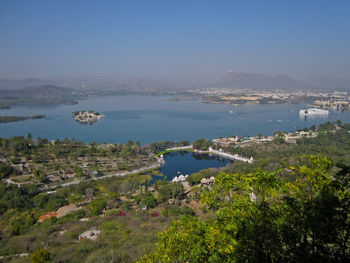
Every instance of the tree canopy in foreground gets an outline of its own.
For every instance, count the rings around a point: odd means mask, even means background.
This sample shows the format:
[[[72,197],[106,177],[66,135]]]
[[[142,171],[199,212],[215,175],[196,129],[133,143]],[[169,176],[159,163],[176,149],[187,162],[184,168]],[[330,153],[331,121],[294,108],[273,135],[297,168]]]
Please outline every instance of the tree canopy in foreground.
[[[350,230],[349,213],[349,167],[344,167],[333,177],[330,172],[334,165],[330,159],[319,156],[308,156],[306,161],[307,165],[287,169],[296,179],[291,182],[285,182],[277,178],[279,171],[271,172],[258,171],[250,174],[234,174],[222,173],[217,176],[212,190],[204,193],[202,197],[203,204],[217,211],[215,217],[206,221],[201,221],[196,217],[184,217],[173,222],[165,232],[160,233],[156,249],[142,258],[139,262],[349,262],[350,258],[349,253],[350,248],[349,235]]]

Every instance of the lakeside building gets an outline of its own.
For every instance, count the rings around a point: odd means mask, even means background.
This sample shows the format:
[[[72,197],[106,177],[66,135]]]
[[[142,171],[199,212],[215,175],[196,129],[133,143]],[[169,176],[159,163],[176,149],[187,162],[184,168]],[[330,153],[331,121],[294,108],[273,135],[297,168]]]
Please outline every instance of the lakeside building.
[[[105,116],[104,114],[92,111],[76,111],[78,112],[73,112],[72,115],[73,119],[83,124],[90,124],[98,121]]]
[[[325,110],[317,108],[310,108],[308,109],[303,109],[299,111],[299,115],[301,116],[305,116],[305,117],[309,116],[318,115],[328,115],[329,113],[329,111],[327,110]]]
[[[316,100],[313,105],[310,106],[323,109],[342,110],[350,110],[350,102],[347,100],[339,100],[331,99],[329,100]]]

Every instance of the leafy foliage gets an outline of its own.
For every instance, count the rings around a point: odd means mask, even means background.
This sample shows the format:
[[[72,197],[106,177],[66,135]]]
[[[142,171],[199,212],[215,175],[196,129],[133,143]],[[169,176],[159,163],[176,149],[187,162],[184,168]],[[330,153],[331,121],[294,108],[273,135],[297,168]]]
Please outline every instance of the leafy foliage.
[[[302,262],[344,262],[350,260],[349,239],[350,221],[348,217],[350,212],[349,199],[349,169],[338,174],[335,178],[331,178],[330,174],[333,164],[330,159],[319,156],[310,156],[306,165],[291,168],[297,178],[294,182],[284,182],[279,179],[274,172],[265,172],[259,169],[256,173],[238,174],[221,173],[216,177],[214,189],[205,193],[202,198],[203,203],[216,210],[215,218],[205,221],[201,221],[195,217],[186,217],[172,223],[169,229],[159,235],[159,240],[156,250],[143,258],[140,262]]]
[[[209,139],[204,138],[200,138],[202,139],[199,139],[193,142],[193,147],[196,149],[204,150],[208,150],[208,149],[211,144],[208,140]]]
[[[168,200],[172,198],[179,199],[183,196],[184,191],[183,186],[182,184],[178,184],[169,183],[162,185],[159,190],[159,198],[160,202],[163,202]]]
[[[11,174],[13,170],[11,166],[6,164],[0,163],[0,179],[2,179],[6,178],[11,175]]]
[[[135,196],[135,201],[143,206],[147,206],[148,208],[152,208],[157,206],[158,203],[156,199],[153,194],[149,193],[144,193],[146,194],[141,194],[137,196]]]
[[[151,143],[150,145],[150,149],[151,147],[152,152],[157,153],[163,151],[168,148],[184,146],[188,146],[190,143],[187,141],[173,142],[175,141],[162,141],[160,142]]]
[[[6,212],[7,210],[12,209],[24,210],[33,207],[33,197],[37,194],[37,190],[36,186],[32,185],[25,185],[21,187],[17,187],[16,185],[12,185],[6,186],[6,184],[1,182],[0,185],[0,215]]]
[[[51,256],[49,252],[44,249],[39,249],[35,250],[31,257],[31,263],[43,263],[50,262],[51,258]]]
[[[63,195],[57,194],[49,194],[51,195],[45,194],[39,194],[34,197],[34,204],[36,208],[45,210],[46,211],[54,211],[58,208],[62,206],[67,205],[68,203]]]
[[[200,183],[200,181],[204,178],[209,178],[212,176],[216,176],[218,173],[218,169],[214,168],[207,168],[209,169],[204,169],[196,173],[194,173],[190,175],[186,178],[186,181],[189,182],[190,185],[194,185]]]

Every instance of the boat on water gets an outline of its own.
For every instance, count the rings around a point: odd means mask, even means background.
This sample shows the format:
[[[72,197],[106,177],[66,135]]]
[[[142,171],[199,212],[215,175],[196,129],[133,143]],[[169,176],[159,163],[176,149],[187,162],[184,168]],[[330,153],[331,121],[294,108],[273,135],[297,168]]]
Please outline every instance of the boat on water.
[[[307,116],[324,115],[328,115],[330,111],[316,108],[310,108],[308,109],[303,109],[299,111],[299,115],[302,116]]]

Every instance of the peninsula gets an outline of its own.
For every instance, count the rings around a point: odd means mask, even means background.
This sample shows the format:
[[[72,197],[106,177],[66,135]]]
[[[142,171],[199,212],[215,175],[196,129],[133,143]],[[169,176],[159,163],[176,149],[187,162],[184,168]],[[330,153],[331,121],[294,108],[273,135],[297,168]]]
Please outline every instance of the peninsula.
[[[4,123],[13,122],[22,121],[30,119],[40,119],[45,117],[45,115],[35,115],[31,116],[0,116],[0,123]]]
[[[72,115],[73,119],[81,123],[82,124],[91,124],[98,121],[103,117],[105,116],[104,114],[92,111],[75,111],[77,112],[73,112]]]

